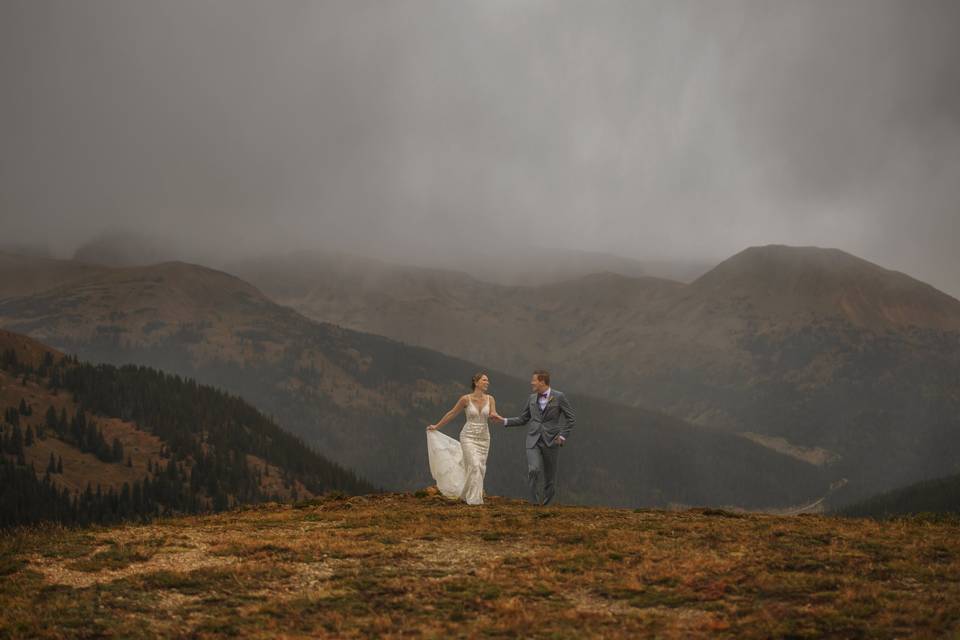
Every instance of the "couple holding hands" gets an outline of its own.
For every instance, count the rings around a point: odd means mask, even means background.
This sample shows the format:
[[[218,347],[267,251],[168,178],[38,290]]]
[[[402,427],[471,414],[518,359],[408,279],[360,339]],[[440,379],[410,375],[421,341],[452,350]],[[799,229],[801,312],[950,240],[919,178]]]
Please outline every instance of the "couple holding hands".
[[[506,427],[528,425],[525,441],[530,501],[534,504],[549,505],[555,496],[559,453],[575,424],[575,414],[565,394],[550,387],[550,373],[544,370],[533,371],[530,385],[532,392],[523,411],[517,417],[505,418],[497,414],[495,397],[487,393],[490,378],[483,372],[472,377],[472,392],[462,396],[440,421],[427,427],[428,456],[431,473],[441,493],[449,497],[460,498],[470,505],[483,504],[483,484],[490,444],[489,420],[494,420]],[[459,441],[437,431],[465,409],[467,421],[461,429]]]

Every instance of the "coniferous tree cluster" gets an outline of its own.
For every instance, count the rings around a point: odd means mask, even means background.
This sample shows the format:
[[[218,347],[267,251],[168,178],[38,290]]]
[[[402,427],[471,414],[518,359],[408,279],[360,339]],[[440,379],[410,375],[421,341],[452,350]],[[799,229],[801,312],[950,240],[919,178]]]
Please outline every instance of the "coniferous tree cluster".
[[[65,433],[59,429],[62,423],[58,420],[58,433],[61,437],[78,447],[82,452],[94,454],[97,458],[104,462],[122,462],[124,458],[123,446],[118,439],[114,438],[112,444],[108,444],[100,426],[93,420],[88,420],[82,408],[74,414]]]
[[[2,430],[0,430],[0,453],[8,454],[16,458],[18,464],[25,465],[25,452],[26,440],[22,430],[18,424],[7,424],[2,426]]]
[[[38,479],[33,466],[14,463],[0,455],[0,528],[51,520],[65,524],[83,526],[94,523],[111,523],[126,520],[148,521],[156,516],[179,512],[195,513],[206,510],[196,494],[189,495],[175,464],[163,472],[131,484],[124,482],[119,492],[111,486],[105,492],[99,484],[94,488],[88,483],[84,491],[71,493],[67,488],[58,488],[52,481],[49,466],[42,479]],[[62,458],[57,465],[57,472],[62,473]]]
[[[258,482],[253,482],[254,470],[248,466],[246,454],[252,454],[285,471],[291,480],[294,475],[313,493],[329,490],[355,491],[371,489],[352,473],[329,461],[307,447],[301,439],[286,432],[240,398],[190,380],[142,366],[127,365],[122,367],[83,364],[64,370],[63,388],[72,392],[80,404],[92,412],[135,422],[162,439],[168,449],[182,458],[189,458],[200,476],[214,475],[227,492],[237,497],[248,496]]]
[[[53,453],[51,451],[48,465],[46,471],[47,474],[63,474],[63,467],[62,456],[57,456],[56,460]]]
[[[33,467],[11,461],[6,457],[0,454],[0,528],[46,520],[51,520],[66,523],[75,523],[77,513],[73,507],[70,492],[65,488],[59,490],[49,481],[49,476],[45,476],[43,481],[38,480]]]
[[[58,488],[52,477],[63,472],[63,459],[50,456],[42,479],[25,463],[23,449],[28,443],[19,418],[33,414],[30,405],[9,408],[4,416],[8,424],[0,437],[0,461],[0,527],[49,520],[78,525],[133,519],[145,520],[160,515],[220,510],[242,503],[281,499],[279,495],[262,490],[262,479],[270,475],[268,467],[249,463],[248,455],[256,456],[279,469],[279,479],[295,499],[298,481],[314,494],[334,490],[353,493],[374,491],[371,485],[308,448],[301,439],[286,432],[241,399],[186,379],[145,367],[82,364],[69,356],[58,361],[46,353],[39,369],[18,360],[13,350],[0,353],[0,367],[18,377],[45,382],[52,393],[62,390],[72,393],[78,407],[73,416],[49,406],[34,432],[30,426],[30,438],[47,431],[106,462],[134,466],[118,438],[108,443],[92,414],[131,421],[163,440],[159,460],[148,459],[146,477],[119,489],[87,486],[82,493]]]

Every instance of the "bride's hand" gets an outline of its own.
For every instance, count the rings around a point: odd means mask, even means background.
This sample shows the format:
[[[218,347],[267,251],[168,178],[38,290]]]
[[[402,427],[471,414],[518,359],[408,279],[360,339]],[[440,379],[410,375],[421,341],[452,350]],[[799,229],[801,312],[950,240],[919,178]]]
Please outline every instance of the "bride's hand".
[[[426,426],[426,430],[430,431],[435,430],[438,428],[437,425],[433,424]]]

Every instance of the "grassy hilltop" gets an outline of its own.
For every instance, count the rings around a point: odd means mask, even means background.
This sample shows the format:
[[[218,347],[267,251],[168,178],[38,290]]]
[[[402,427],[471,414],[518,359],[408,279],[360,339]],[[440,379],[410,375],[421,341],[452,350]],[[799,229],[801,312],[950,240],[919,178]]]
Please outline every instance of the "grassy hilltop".
[[[426,492],[351,497],[329,496],[292,505],[272,503],[211,515],[161,519],[151,524],[74,529],[40,528],[3,536],[0,549],[0,637],[229,637],[238,633],[253,637],[584,637],[689,636],[750,637],[942,637],[960,633],[960,528],[955,521],[838,519],[820,516],[789,517],[699,509],[679,512],[577,507],[534,508],[521,502],[494,497],[481,507],[469,507]]]

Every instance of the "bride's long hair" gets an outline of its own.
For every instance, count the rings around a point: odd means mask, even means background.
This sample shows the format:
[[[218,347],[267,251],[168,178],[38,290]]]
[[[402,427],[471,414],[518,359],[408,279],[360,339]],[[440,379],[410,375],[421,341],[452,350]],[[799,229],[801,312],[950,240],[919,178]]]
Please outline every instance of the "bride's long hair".
[[[478,372],[472,377],[471,386],[472,391],[475,391],[477,383],[481,378],[487,375],[485,372]]]

